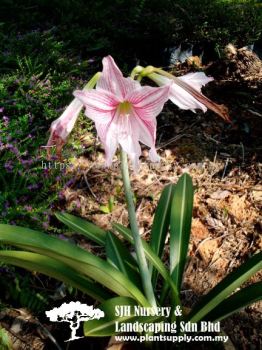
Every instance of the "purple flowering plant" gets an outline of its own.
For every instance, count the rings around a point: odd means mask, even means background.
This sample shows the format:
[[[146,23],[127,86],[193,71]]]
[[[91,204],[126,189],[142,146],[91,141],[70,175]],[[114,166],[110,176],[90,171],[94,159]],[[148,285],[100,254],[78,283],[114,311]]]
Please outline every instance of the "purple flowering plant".
[[[66,174],[55,168],[47,172],[42,167],[42,161],[46,161],[45,156],[40,147],[45,141],[45,133],[48,120],[59,115],[61,109],[67,100],[67,92],[71,85],[71,80],[64,77],[58,79],[58,75],[46,75],[39,76],[35,66],[30,67],[35,71],[26,71],[25,62],[21,61],[17,73],[6,75],[1,78],[0,95],[0,180],[1,184],[0,201],[0,206],[4,208],[5,203],[9,203],[9,206],[0,212],[1,222],[7,223],[11,221],[16,223],[36,228],[43,228],[43,223],[48,222],[48,227],[45,223],[45,228],[49,231],[59,231],[43,213],[46,209],[52,212],[51,205],[58,200],[58,192],[63,188],[64,184],[68,179]],[[34,207],[32,211],[27,210],[25,206],[29,203]],[[60,182],[55,180],[57,176],[61,176]],[[33,213],[37,220],[32,219]]]

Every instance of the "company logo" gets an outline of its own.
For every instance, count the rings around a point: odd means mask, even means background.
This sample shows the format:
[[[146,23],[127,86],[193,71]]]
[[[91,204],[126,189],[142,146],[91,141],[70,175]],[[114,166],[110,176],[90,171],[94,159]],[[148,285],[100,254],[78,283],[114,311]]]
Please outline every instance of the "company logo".
[[[105,315],[103,311],[99,309],[94,309],[93,307],[86,304],[82,304],[78,302],[63,303],[59,308],[55,307],[54,309],[45,312],[50,321],[55,322],[68,322],[71,330],[71,337],[66,341],[71,341],[82,338],[84,337],[75,336],[81,322],[86,321],[103,318]]]

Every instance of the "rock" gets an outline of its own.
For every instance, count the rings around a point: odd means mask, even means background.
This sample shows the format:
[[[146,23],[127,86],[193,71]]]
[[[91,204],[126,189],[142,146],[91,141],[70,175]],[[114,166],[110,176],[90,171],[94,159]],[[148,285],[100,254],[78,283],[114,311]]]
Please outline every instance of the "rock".
[[[254,201],[262,203],[262,188],[257,188],[259,189],[254,189],[252,192],[253,199]]]
[[[201,257],[207,265],[209,263],[218,247],[218,243],[216,239],[209,239],[211,240],[207,240],[199,244],[198,249],[198,251]]]
[[[247,200],[245,195],[241,196],[235,195],[231,197],[230,198],[228,205],[228,210],[230,214],[234,216],[236,220],[241,221],[252,221],[256,219],[257,215],[257,213],[253,209],[251,205]]]
[[[212,193],[210,196],[211,199],[215,199],[219,200],[224,199],[230,196],[231,194],[231,192],[226,190],[222,191],[223,190],[217,190],[217,191]]]
[[[203,240],[208,237],[209,237],[209,232],[205,225],[203,224],[199,218],[193,218],[192,223],[191,231],[191,235],[194,241],[195,240],[199,240],[197,241]]]

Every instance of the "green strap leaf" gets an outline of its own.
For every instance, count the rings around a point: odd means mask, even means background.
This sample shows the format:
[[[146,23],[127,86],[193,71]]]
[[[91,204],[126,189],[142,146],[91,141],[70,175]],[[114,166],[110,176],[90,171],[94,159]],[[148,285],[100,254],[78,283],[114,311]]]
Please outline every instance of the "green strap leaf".
[[[223,301],[208,314],[204,318],[210,321],[219,321],[230,316],[232,314],[253,303],[262,299],[262,282],[257,282],[235,293]]]
[[[75,216],[71,214],[65,213],[55,213],[56,216],[58,220],[62,222],[74,231],[84,236],[102,246],[106,245],[105,244],[107,234],[105,230],[102,229],[90,222],[81,218]]]
[[[56,217],[70,228],[76,232],[80,234],[102,246],[107,246],[107,249],[114,248],[113,246],[118,247],[118,252],[122,252],[122,256],[125,264],[129,266],[129,270],[133,272],[133,276],[137,270],[138,273],[138,267],[136,262],[129,252],[123,244],[117,237],[112,235],[112,233],[108,232],[89,222],[83,219],[70,214],[64,213],[55,213]],[[119,269],[118,265],[118,269],[124,273],[124,269]],[[115,251],[116,256],[120,254]],[[109,242],[110,241],[106,238],[110,238],[111,246]],[[113,259],[113,252],[111,256]]]
[[[142,289],[141,282],[139,274],[138,266],[135,260],[129,252],[128,250],[116,236],[112,232],[108,232],[106,240],[106,253],[108,262],[119,270],[127,277],[137,286]]]
[[[149,261],[156,269],[161,275],[167,283],[171,289],[174,296],[176,305],[180,305],[180,301],[178,292],[176,286],[172,280],[165,266],[158,256],[154,253],[149,245],[146,241],[142,240],[142,242],[146,257]],[[113,223],[113,225],[114,229],[120,233],[128,242],[133,243],[133,238],[130,230],[122,225],[117,223]]]
[[[44,255],[49,256],[66,264],[77,271],[82,273],[100,283],[114,292],[119,295],[131,297],[135,299],[140,303],[144,305],[148,305],[148,302],[139,289],[126,277],[118,270],[112,267],[109,263],[81,248],[59,239],[40,232],[21,227],[3,224],[0,224],[0,242],[6,243]]]
[[[62,213],[57,213],[55,214],[58,219],[76,232],[83,235],[89,239],[93,241],[102,246],[106,246],[108,260],[112,265],[116,267],[134,282],[137,286],[141,287],[140,283],[140,279],[138,273],[138,268],[137,264],[135,260],[131,255],[128,250],[123,244],[113,233],[104,231],[97,226],[81,218],[74,216],[70,214]]]
[[[135,315],[135,309],[138,305],[134,299],[123,297],[116,297],[102,303],[98,308],[105,312],[105,317],[98,320],[92,320],[84,323],[84,332],[85,336],[98,337],[104,337],[119,333],[119,328],[122,325],[120,324],[137,322],[142,323],[147,323],[156,321],[162,318],[158,316],[141,316]],[[120,317],[121,313],[120,306],[128,308],[125,311],[125,316]],[[128,310],[130,310],[130,315],[128,315]]]
[[[72,269],[68,266],[54,259],[38,254],[28,252],[18,251],[13,251],[9,250],[7,251],[0,251],[0,260],[6,264],[10,264],[27,269],[31,271],[36,271],[57,279],[80,290],[86,294],[90,296],[95,300],[103,301],[113,296],[99,285],[80,275],[76,273],[76,271]]]
[[[221,282],[212,289],[209,293],[204,296],[201,300],[193,309],[187,317],[190,322],[197,322],[204,318],[208,314],[223,301],[232,293],[254,274],[262,269],[262,252],[261,252],[254,255],[243,264],[224,278]]]
[[[192,180],[190,176],[185,173],[180,178],[175,188],[175,192],[173,198],[171,210],[170,225],[170,269],[173,280],[179,291],[180,291],[183,274],[186,261],[191,227],[193,203],[193,193],[194,195]]]
[[[173,195],[174,195],[175,185],[171,184],[166,186],[162,192],[161,196],[156,209],[152,226],[151,235],[150,245],[154,253],[161,259],[163,252],[163,250],[169,227],[170,221],[170,214]],[[152,266],[151,264],[152,276],[152,283],[154,287],[156,285],[157,277],[157,273],[156,268],[152,270]]]

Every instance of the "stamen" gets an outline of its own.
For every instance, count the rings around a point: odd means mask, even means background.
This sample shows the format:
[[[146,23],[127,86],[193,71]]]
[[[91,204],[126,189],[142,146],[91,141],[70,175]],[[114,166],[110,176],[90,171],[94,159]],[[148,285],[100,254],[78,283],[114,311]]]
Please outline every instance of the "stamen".
[[[119,107],[118,105],[120,115],[124,115],[128,117],[130,113],[132,104],[130,102],[126,101],[123,102],[119,104]]]

